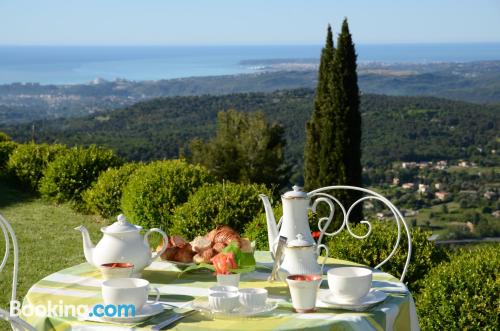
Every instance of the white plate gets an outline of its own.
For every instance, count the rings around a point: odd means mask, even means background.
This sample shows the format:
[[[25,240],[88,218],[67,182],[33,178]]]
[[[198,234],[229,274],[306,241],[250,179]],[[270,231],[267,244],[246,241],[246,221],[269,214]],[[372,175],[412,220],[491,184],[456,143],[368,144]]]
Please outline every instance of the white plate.
[[[124,317],[126,316],[116,317],[105,317],[107,316],[100,317],[101,320],[110,322],[121,323],[135,323],[143,321],[151,317],[161,313],[166,309],[163,305],[159,303],[153,304],[145,304],[142,309],[140,313],[133,316]]]
[[[371,289],[367,295],[354,302],[350,301],[340,300],[331,293],[329,289],[319,289],[317,297],[319,301],[317,305],[319,307],[340,309],[360,311],[365,310],[383,301],[387,298],[387,294],[381,291],[375,289]]]
[[[206,313],[213,316],[217,318],[224,318],[228,319],[235,318],[243,318],[256,316],[265,314],[270,312],[277,308],[278,303],[273,301],[268,300],[264,306],[260,308],[254,309],[250,309],[241,305],[233,310],[229,312],[223,312],[212,310],[209,305],[207,298],[200,298],[192,301],[191,308],[192,308],[202,313]]]

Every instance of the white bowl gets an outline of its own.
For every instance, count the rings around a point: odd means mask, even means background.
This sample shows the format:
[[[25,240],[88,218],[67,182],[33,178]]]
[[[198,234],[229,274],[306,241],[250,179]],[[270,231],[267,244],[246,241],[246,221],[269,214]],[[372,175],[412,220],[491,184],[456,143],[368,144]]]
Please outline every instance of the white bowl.
[[[210,293],[208,297],[210,308],[215,311],[222,312],[229,312],[233,310],[239,306],[239,293],[222,292]]]
[[[341,267],[330,269],[327,274],[328,282],[330,290],[336,299],[339,300],[349,302],[354,302],[367,295],[371,287],[372,279],[372,272],[370,269],[362,267]]]
[[[208,290],[209,294],[222,292],[225,293],[238,293],[238,288],[234,286],[224,285],[217,285],[219,286],[214,286],[209,288]]]
[[[268,295],[268,290],[261,288],[246,288],[244,289],[240,289],[239,292],[240,295],[239,300],[242,305],[246,307],[254,309],[257,308],[261,308],[265,306]]]

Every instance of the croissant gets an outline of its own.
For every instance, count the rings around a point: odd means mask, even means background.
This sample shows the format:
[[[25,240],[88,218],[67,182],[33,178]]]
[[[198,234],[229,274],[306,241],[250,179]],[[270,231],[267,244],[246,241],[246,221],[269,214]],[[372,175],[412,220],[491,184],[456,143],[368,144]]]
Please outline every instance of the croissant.
[[[212,243],[213,243],[218,230],[216,229],[218,228],[214,229],[207,234],[205,235],[207,236],[205,236],[207,240],[208,240]]]
[[[202,255],[203,261],[203,262],[208,263],[210,263],[211,258],[217,254],[217,253],[214,249],[210,248],[200,253],[201,257]]]
[[[239,246],[240,237],[238,233],[228,226],[223,226],[219,228],[218,228],[217,232],[214,238],[214,242],[217,243],[223,243],[227,245],[228,244],[232,241],[236,241]]]
[[[160,257],[161,257],[162,260],[173,260],[176,253],[178,249],[174,247],[170,247],[166,249],[164,253],[162,253]]]
[[[181,262],[188,263],[193,261],[193,257],[194,253],[193,253],[189,244],[187,244],[184,248],[180,249],[177,249],[177,251],[174,256],[173,259],[175,261]],[[189,247],[186,246],[189,245]]]
[[[200,253],[207,249],[211,247],[212,244],[213,243],[206,238],[201,236],[198,236],[190,243],[192,247],[194,252]]]
[[[185,239],[178,235],[174,235],[170,237],[170,245],[174,247],[177,247],[182,248],[188,243]]]

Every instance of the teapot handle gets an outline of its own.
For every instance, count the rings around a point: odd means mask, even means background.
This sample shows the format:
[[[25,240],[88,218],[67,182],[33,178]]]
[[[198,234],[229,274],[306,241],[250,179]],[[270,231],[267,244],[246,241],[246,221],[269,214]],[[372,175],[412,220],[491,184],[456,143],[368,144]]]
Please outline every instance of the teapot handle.
[[[316,251],[318,256],[320,256],[321,248],[324,248],[325,252],[326,250],[326,255],[324,256],[323,261],[321,265],[321,276],[323,273],[324,266],[329,256],[329,250],[327,246],[323,244],[321,244],[317,246]]]
[[[149,240],[148,242],[149,235],[153,232],[157,232],[161,234],[164,242],[164,244],[161,250],[152,256],[151,260],[154,260],[159,256],[164,253],[167,248],[168,241],[168,237],[165,232],[157,228],[153,228],[149,230],[148,230],[144,236],[144,241],[148,247],[149,245]]]

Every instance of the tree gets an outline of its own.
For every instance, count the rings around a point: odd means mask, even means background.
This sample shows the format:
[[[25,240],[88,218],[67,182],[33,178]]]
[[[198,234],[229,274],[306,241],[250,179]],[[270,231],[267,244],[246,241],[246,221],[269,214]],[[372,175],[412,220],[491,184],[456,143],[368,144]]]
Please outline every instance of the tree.
[[[333,57],[335,52],[331,27],[328,24],[326,42],[325,46],[322,50],[315,98],[314,103],[314,109],[310,119],[306,125],[306,141],[304,155],[304,178],[306,191],[321,187],[323,182],[320,177],[320,172],[322,155],[320,155],[322,135],[331,134],[327,129],[324,122],[328,114],[333,112],[333,103],[331,89],[333,70]]]
[[[333,85],[334,105],[336,117],[338,124],[335,133],[335,140],[337,152],[335,161],[337,162],[336,173],[338,183],[343,184],[361,187],[362,183],[361,148],[361,116],[359,108],[360,100],[357,79],[357,66],[356,61],[357,57],[351,35],[349,29],[347,19],[344,19],[339,37],[337,43],[337,49],[335,53],[333,66],[334,70],[333,77],[334,81]],[[353,203],[362,196],[360,193],[355,191],[349,191],[345,193],[349,205]],[[362,210],[360,205],[360,208],[356,208],[351,215],[353,220],[360,220],[362,217]]]
[[[283,185],[288,176],[290,168],[285,165],[284,152],[285,145],[284,130],[281,125],[268,123],[263,113],[259,112],[253,113],[246,113],[230,110],[226,112],[219,112],[216,136],[206,143],[197,138],[190,143],[191,157],[191,162],[203,165],[219,178],[235,182],[252,183],[261,183],[269,185]]]
[[[335,185],[348,185],[361,187],[362,183],[361,150],[361,117],[359,107],[360,102],[356,68],[356,52],[348,26],[347,20],[345,18],[337,43],[337,48],[333,52],[333,41],[331,41],[331,30],[328,26],[327,41],[322,56],[320,67],[315,108],[311,120],[307,126],[307,140],[305,152],[305,175],[306,185],[308,189],[324,186]],[[335,194],[345,205],[349,206],[362,196],[357,191],[340,191]],[[350,219],[356,221],[362,218],[361,206],[359,205],[351,212]]]

